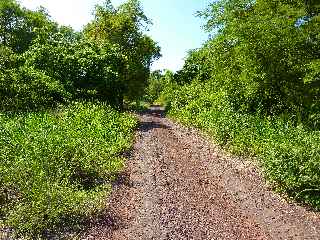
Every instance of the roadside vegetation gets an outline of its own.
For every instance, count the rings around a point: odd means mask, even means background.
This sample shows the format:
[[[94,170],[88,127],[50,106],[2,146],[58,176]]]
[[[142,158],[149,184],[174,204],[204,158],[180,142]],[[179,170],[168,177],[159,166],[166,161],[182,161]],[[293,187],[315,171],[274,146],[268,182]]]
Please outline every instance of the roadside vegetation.
[[[206,30],[216,32],[201,48],[190,51],[186,59],[183,69],[165,81],[167,74],[160,74],[159,81],[154,81],[156,73],[151,74],[149,89],[163,89],[156,97],[161,102],[165,104],[169,115],[185,124],[200,128],[214,136],[217,142],[239,155],[254,156],[260,160],[267,178],[278,191],[285,193],[291,198],[320,209],[320,50],[320,7],[317,1],[282,1],[220,0],[211,3],[206,10],[198,14],[207,19]]]
[[[30,112],[11,115],[1,114],[0,118],[1,136],[0,140],[1,148],[0,152],[1,164],[0,168],[1,172],[0,180],[1,184],[1,216],[5,217],[5,223],[12,227],[20,233],[25,233],[31,236],[37,235],[44,232],[53,234],[53,227],[71,227],[70,224],[78,224],[80,220],[93,215],[106,207],[106,199],[109,193],[113,177],[123,168],[124,160],[120,155],[123,151],[128,150],[132,141],[132,130],[136,125],[136,119],[132,116],[120,113],[101,103],[73,103],[67,106],[62,106],[53,112]]]
[[[212,1],[208,8],[197,14],[207,19],[206,30],[214,34],[201,48],[189,51],[182,71],[175,73],[168,70],[149,73],[152,62],[160,57],[160,48],[146,33],[151,22],[145,15],[138,0],[129,0],[115,9],[109,0],[95,7],[94,19],[79,32],[54,22],[44,8],[33,11],[23,8],[14,0],[0,0],[0,236],[3,229],[18,237],[38,239],[56,236],[65,231],[73,231],[89,218],[103,210],[113,180],[124,164],[122,153],[130,148],[137,121],[133,116],[122,111],[126,107],[130,109],[145,109],[147,101],[165,104],[169,115],[187,125],[198,127],[214,136],[218,143],[227,147],[235,154],[258,157],[267,178],[278,191],[285,193],[293,199],[320,209],[320,7],[317,0],[302,1],[298,0],[228,0]]]
[[[59,234],[59,231],[72,231],[84,221],[105,208],[106,198],[110,191],[112,181],[124,164],[122,153],[131,147],[133,134],[137,121],[135,117],[127,113],[121,113],[125,102],[130,103],[142,95],[149,75],[151,63],[160,56],[160,49],[152,39],[144,33],[150,21],[144,14],[139,2],[131,0],[114,9],[110,1],[96,7],[94,19],[79,33],[68,27],[60,26],[52,20],[44,8],[34,11],[23,8],[14,0],[0,0],[0,173],[0,237],[4,228],[18,237],[23,237],[32,239],[45,238]]]

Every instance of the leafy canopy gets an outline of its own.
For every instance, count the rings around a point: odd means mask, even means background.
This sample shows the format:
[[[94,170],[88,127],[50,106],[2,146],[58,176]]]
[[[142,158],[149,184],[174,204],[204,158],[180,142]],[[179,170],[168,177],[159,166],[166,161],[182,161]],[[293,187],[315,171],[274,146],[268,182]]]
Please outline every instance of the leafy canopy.
[[[151,22],[145,15],[138,0],[130,0],[116,8],[113,7],[110,0],[107,0],[104,5],[97,5],[95,13],[95,20],[91,23],[87,25],[84,31],[86,37],[100,43],[102,43],[106,41],[119,46],[126,56],[128,67],[124,76],[123,82],[124,96],[130,99],[142,94],[147,82],[150,71],[150,66],[152,62],[160,57],[160,49],[154,41],[148,36],[144,34]]]

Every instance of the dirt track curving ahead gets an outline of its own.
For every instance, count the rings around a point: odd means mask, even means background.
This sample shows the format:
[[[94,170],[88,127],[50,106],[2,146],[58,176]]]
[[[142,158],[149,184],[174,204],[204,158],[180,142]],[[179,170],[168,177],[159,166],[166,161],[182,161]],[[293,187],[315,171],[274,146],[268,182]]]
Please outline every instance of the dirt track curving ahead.
[[[140,115],[140,127],[137,132],[135,145],[129,157],[126,170],[117,183],[109,203],[109,213],[89,231],[83,239],[118,239],[138,240],[157,239],[161,240],[194,239],[310,239],[320,239],[320,213],[314,213],[296,205],[288,203],[269,190],[256,167],[252,163],[228,155],[195,130],[184,128],[165,118],[162,109],[158,107],[153,107],[147,112]]]

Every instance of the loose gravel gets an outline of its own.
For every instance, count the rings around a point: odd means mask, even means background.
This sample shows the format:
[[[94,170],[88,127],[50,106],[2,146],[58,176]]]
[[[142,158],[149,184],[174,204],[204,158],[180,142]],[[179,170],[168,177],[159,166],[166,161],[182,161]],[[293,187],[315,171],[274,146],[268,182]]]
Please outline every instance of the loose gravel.
[[[163,111],[158,107],[153,107],[151,110],[139,116],[141,123],[136,135],[136,141],[133,149],[129,156],[126,169],[115,185],[113,193],[108,203],[108,211],[90,230],[82,239],[146,240],[211,239],[320,239],[320,213],[315,213],[293,203],[289,203],[269,189],[257,167],[251,162],[229,155],[196,130],[186,128],[174,123],[163,116]]]

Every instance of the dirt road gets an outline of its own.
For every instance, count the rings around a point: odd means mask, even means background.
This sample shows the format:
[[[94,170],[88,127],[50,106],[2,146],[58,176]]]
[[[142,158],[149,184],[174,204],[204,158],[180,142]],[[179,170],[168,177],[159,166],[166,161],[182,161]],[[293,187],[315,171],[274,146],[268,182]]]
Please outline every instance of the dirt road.
[[[241,159],[229,156],[196,131],[182,127],[163,117],[162,110],[158,107],[153,107],[150,111],[140,116],[141,125],[136,135],[136,142],[127,163],[127,168],[116,185],[110,201],[108,214],[90,230],[84,239],[128,239],[132,240],[147,239],[244,239],[320,239],[320,213],[314,213],[296,205],[288,203],[269,190],[260,174],[252,164]]]

